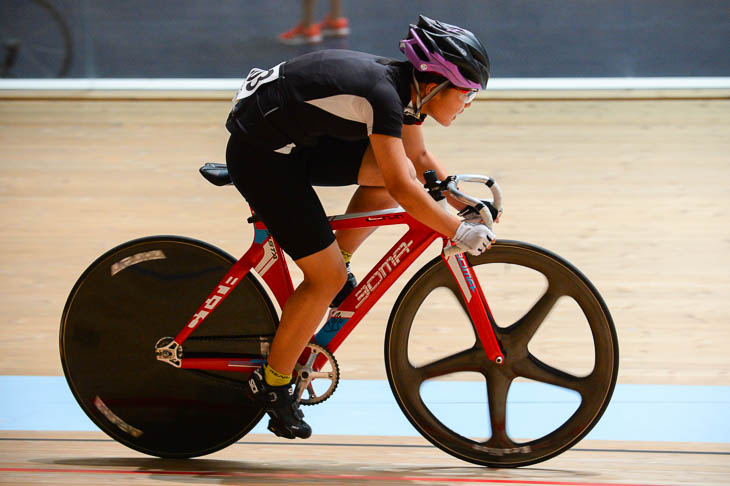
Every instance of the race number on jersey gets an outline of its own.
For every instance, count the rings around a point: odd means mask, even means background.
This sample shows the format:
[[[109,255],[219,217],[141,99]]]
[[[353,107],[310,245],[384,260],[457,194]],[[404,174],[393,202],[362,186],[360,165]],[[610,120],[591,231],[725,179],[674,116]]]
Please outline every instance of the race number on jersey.
[[[262,85],[278,79],[282,62],[268,70],[264,70],[257,68],[253,68],[249,73],[243,82],[241,87],[232,101],[234,105],[240,100],[249,96],[252,94]]]

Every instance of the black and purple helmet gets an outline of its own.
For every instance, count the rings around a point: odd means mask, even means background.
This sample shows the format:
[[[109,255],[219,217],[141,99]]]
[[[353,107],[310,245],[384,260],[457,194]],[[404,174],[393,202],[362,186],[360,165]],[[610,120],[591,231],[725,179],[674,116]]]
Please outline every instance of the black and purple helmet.
[[[416,69],[423,72],[430,72],[438,74],[444,77],[457,87],[468,89],[485,89],[489,78],[490,62],[485,48],[473,33],[459,27],[436,21],[420,15],[417,26],[411,24],[407,38],[400,41],[399,47]]]

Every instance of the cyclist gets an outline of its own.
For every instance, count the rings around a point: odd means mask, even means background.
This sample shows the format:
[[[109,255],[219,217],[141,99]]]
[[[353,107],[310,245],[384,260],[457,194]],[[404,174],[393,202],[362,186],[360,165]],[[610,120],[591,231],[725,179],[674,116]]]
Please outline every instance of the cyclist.
[[[399,43],[408,61],[399,61],[359,52],[339,50],[323,50],[296,57],[267,70],[252,69],[234,99],[234,107],[225,125],[231,134],[225,154],[231,179],[272,235],[303,272],[303,280],[285,305],[265,365],[251,375],[249,395],[270,414],[269,431],[290,439],[310,437],[311,430],[298,406],[291,383],[294,365],[339,290],[341,300],[356,282],[348,270],[350,256],[373,230],[364,228],[339,231],[334,235],[313,186],[359,185],[346,209],[349,214],[401,206],[416,219],[453,240],[463,250],[477,255],[489,248],[494,236],[485,225],[464,221],[445,211],[428,195],[419,181],[424,171],[433,169],[442,180],[448,173],[426,148],[420,125],[428,114],[443,126],[449,126],[471,102],[475,94],[486,87],[489,75],[489,61],[485,48],[470,31],[421,16],[416,26],[411,24],[406,38]]]

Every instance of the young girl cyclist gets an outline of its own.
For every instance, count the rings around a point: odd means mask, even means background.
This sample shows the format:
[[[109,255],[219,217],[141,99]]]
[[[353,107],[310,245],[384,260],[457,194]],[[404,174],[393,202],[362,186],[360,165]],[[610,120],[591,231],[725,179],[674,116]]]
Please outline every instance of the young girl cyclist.
[[[364,228],[341,231],[334,235],[313,186],[359,185],[346,209],[348,213],[371,211],[401,206],[416,219],[452,239],[461,249],[477,255],[489,248],[494,236],[485,225],[466,222],[443,210],[424,190],[420,179],[425,170],[434,170],[441,180],[449,174],[426,148],[421,124],[428,114],[443,126],[449,126],[470,103],[478,90],[486,87],[489,75],[489,61],[485,48],[470,31],[421,16],[417,25],[411,25],[407,37],[399,43],[408,61],[397,61],[359,52],[336,50],[323,50],[297,57],[267,70],[253,69],[244,81],[226,125],[231,134],[225,156],[232,181],[274,237],[303,273],[303,280],[284,307],[266,364],[249,379],[250,396],[270,414],[269,430],[285,438],[308,438],[312,431],[303,418],[290,383],[295,364],[335,296],[341,301],[355,283],[345,262],[373,230]]]

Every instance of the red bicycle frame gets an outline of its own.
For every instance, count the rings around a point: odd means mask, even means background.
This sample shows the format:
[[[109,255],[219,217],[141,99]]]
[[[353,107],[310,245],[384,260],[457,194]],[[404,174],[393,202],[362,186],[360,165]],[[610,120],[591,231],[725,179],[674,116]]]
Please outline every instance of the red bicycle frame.
[[[327,321],[313,337],[313,341],[333,353],[341,344],[378,300],[413,262],[438,238],[442,238],[445,247],[449,240],[416,220],[402,209],[330,217],[332,230],[355,228],[398,225],[408,225],[408,230],[390,249],[337,309],[331,310]],[[282,309],[294,289],[283,252],[261,221],[255,223],[254,241],[251,247],[233,266],[168,347],[177,348],[195,331],[252,269],[264,280]],[[504,358],[493,330],[494,320],[475,273],[466,258],[461,253],[447,257],[442,254],[443,258],[457,282],[475,329],[488,358],[497,363],[502,363]],[[187,358],[183,358],[173,364],[182,368],[228,371],[252,371],[261,365],[262,359],[220,358]]]

